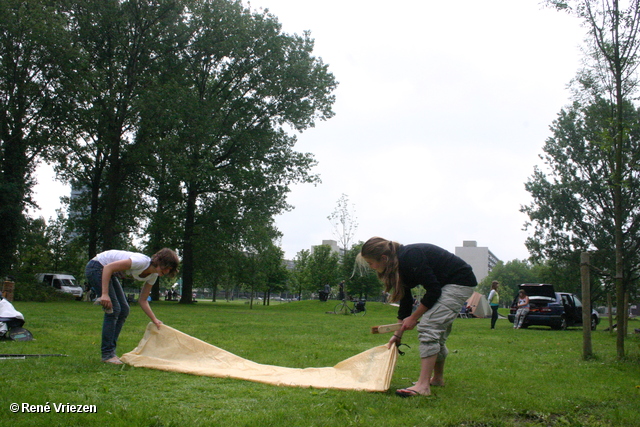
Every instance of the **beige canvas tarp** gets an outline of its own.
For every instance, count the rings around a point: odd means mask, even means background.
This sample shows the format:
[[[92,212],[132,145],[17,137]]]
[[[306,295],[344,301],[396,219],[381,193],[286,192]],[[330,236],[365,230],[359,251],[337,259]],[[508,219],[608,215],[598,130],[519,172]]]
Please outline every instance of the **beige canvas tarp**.
[[[486,296],[483,295],[475,291],[467,301],[467,306],[471,308],[471,314],[476,317],[483,318],[490,317],[492,312]]]
[[[373,348],[343,361],[332,367],[312,368],[290,368],[259,364],[240,357],[165,325],[158,329],[153,323],[149,323],[142,339],[135,349],[121,357],[122,361],[132,366],[150,368],[205,376],[240,379],[281,386],[309,387],[384,392],[389,388],[398,353],[395,347],[390,349],[383,345]]]

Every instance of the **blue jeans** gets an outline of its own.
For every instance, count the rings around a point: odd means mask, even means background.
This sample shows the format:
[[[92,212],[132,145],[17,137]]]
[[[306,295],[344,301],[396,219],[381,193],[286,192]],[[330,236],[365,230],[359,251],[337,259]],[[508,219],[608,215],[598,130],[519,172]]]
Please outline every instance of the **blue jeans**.
[[[126,320],[130,312],[130,308],[122,287],[118,279],[113,275],[110,280],[109,289],[109,294],[113,307],[113,312],[104,314],[102,333],[102,341],[101,348],[102,360],[108,360],[116,355],[116,346],[119,335]],[[85,273],[87,281],[99,298],[102,294],[102,277],[103,267],[98,261],[90,260],[86,267]]]

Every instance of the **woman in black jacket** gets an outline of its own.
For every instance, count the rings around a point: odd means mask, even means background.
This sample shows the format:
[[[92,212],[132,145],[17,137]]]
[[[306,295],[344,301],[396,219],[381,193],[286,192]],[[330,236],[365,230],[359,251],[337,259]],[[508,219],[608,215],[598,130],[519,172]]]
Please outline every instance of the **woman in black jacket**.
[[[402,328],[391,337],[389,345],[400,344],[404,331],[418,327],[418,335],[420,343],[421,368],[419,380],[411,387],[397,390],[396,394],[403,397],[431,394],[430,385],[444,385],[444,366],[448,351],[445,344],[453,323],[464,303],[472,294],[477,282],[470,265],[455,255],[437,246],[430,244],[418,244],[404,245],[374,236],[363,245],[359,259],[377,272],[380,279],[385,285],[385,291],[390,293],[390,301],[399,303],[398,318]],[[421,284],[427,292],[412,313],[413,298],[411,290]]]

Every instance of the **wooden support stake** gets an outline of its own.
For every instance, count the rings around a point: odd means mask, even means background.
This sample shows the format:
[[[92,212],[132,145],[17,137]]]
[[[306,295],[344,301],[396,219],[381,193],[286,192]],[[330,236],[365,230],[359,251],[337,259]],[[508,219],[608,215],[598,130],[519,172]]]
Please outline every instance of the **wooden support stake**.
[[[393,324],[376,326],[371,327],[371,333],[374,334],[379,334],[383,333],[394,332],[401,329],[402,324],[398,323]]]
[[[581,275],[582,297],[582,303],[583,305],[582,310],[583,332],[583,359],[586,360],[590,359],[593,355],[591,335],[591,305],[590,282],[590,254],[584,251],[581,255]]]

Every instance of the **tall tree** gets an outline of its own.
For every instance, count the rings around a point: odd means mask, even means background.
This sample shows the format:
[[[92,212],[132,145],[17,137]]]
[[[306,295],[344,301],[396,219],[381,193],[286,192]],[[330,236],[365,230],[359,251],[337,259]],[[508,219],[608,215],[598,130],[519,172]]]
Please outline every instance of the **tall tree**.
[[[309,266],[309,262],[311,254],[309,250],[301,250],[296,255],[294,262],[294,267],[292,273],[292,280],[296,288],[298,294],[298,298],[302,298],[302,290],[311,288],[311,280]]]
[[[284,253],[282,249],[271,243],[259,253],[260,268],[264,271],[264,282],[261,287],[264,292],[263,305],[270,305],[271,293],[278,292],[285,290],[288,277],[288,273],[284,263]]]
[[[66,115],[67,96],[60,88],[60,78],[69,62],[68,41],[65,36],[65,20],[54,2],[36,0],[28,2],[17,0],[3,0],[0,5],[0,225],[0,277],[10,272],[16,260],[16,250],[26,223],[25,214],[26,207],[33,204],[30,196],[33,183],[33,172],[41,154],[63,136],[61,122]]]
[[[83,190],[83,201],[89,208],[84,216],[84,228],[90,257],[100,250],[127,246],[131,233],[137,226],[141,213],[144,209],[146,181],[141,172],[141,165],[147,163],[150,156],[149,148],[140,146],[142,140],[135,138],[139,119],[139,109],[137,101],[148,87],[153,77],[163,71],[155,65],[175,45],[177,37],[174,25],[178,23],[182,9],[178,1],[132,0],[91,0],[71,3],[69,31],[73,36],[72,45],[79,51],[74,73],[67,76],[64,89],[75,97],[73,137],[60,146],[57,159],[59,176]]]
[[[54,270],[57,265],[55,258],[55,253],[51,246],[52,244],[50,233],[47,233],[47,227],[44,218],[40,218],[28,220],[28,224],[25,230],[21,235],[21,240],[18,249],[20,255],[17,270],[21,273],[17,278],[27,281],[32,281],[35,274]]]
[[[640,258],[637,250],[640,244],[640,112],[630,102],[624,103],[625,136],[622,147],[623,161],[626,165],[623,176],[624,185],[617,189],[613,184],[616,154],[611,141],[617,132],[615,104],[601,98],[596,103],[583,105],[578,101],[561,111],[551,127],[553,136],[548,138],[543,149],[547,172],[537,168],[525,187],[532,197],[532,203],[522,209],[530,218],[535,234],[527,240],[527,246],[535,261],[552,263],[561,266],[573,266],[574,283],[579,283],[579,254],[584,251],[592,251],[592,263],[612,286],[618,273],[618,251],[615,235],[617,225],[615,209],[617,199],[621,201],[623,230],[622,253],[622,283],[626,289],[639,279]],[[626,310],[618,309],[619,316],[625,316]]]
[[[342,264],[342,270],[345,278],[345,290],[348,295],[357,295],[368,299],[372,297],[379,297],[382,293],[383,287],[374,270],[367,268],[356,268],[356,259],[362,248],[363,242],[359,242],[351,247],[345,254]]]
[[[183,225],[182,245],[183,265],[183,292],[181,302],[189,303],[196,259],[195,247],[200,222],[204,220],[204,212],[212,206],[227,206],[239,219],[251,212],[267,212],[270,217],[289,208],[284,199],[292,183],[317,181],[309,172],[315,162],[311,155],[294,151],[296,137],[288,133],[289,128],[300,131],[332,116],[333,94],[336,82],[321,60],[312,56],[313,41],[306,32],[303,36],[283,34],[277,19],[266,12],[258,13],[244,8],[240,1],[226,0],[192,1],[185,22],[189,25],[191,37],[187,47],[173,60],[182,67],[163,79],[148,102],[149,110],[142,125],[149,136],[155,131],[159,141],[170,148],[172,155],[168,159],[171,176],[180,182],[183,211],[179,220]],[[219,203],[223,198],[234,199],[237,204]],[[158,102],[163,98],[173,100],[170,104]]]
[[[330,246],[326,245],[319,245],[314,247],[309,259],[308,265],[309,273],[308,273],[310,281],[307,290],[314,292],[324,289],[325,284],[332,286],[338,282],[339,274],[339,257],[337,253],[333,252]]]
[[[638,51],[640,47],[639,33],[640,29],[640,0],[619,1],[615,0],[576,0],[572,1],[548,0],[549,3],[562,10],[566,10],[582,19],[588,32],[587,43],[589,49],[589,56],[593,61],[589,76],[597,93],[609,97],[614,108],[613,127],[607,146],[612,153],[612,165],[609,177],[613,200],[613,206],[616,294],[618,323],[623,326],[627,310],[625,306],[626,280],[624,274],[627,253],[625,249],[626,244],[625,227],[625,188],[628,184],[626,177],[629,164],[625,155],[624,147],[628,138],[624,114],[625,103],[630,101],[637,86]],[[624,328],[619,328],[617,338],[617,353],[619,358],[624,357],[624,345],[625,333]]]

